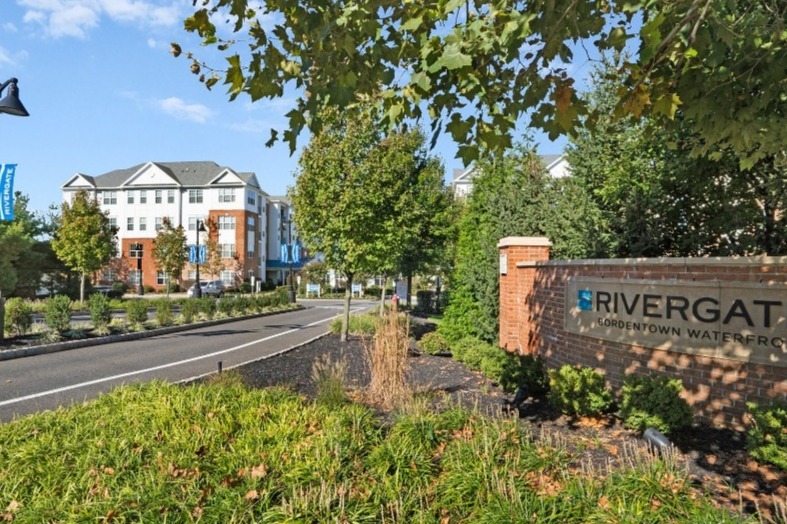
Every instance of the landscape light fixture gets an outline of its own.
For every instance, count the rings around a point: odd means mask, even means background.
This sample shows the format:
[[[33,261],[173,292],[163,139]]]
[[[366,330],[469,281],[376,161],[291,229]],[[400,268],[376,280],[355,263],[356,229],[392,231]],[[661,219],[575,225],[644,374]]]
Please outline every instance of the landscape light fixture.
[[[3,90],[8,86],[8,91],[7,96],[0,101],[0,112],[18,116],[29,116],[29,113],[19,99],[18,94],[18,80],[15,78],[11,78],[0,85],[0,95],[2,95]]]

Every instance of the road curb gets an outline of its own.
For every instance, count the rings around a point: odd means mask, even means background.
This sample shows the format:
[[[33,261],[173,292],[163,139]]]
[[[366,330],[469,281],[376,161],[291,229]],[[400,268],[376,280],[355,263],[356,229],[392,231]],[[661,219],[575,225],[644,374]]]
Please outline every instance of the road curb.
[[[8,360],[58,352],[62,351],[111,343],[129,341],[157,336],[232,322],[280,314],[304,308],[298,305],[298,308],[213,320],[136,332],[85,339],[60,342],[37,346],[0,351],[0,361]]]

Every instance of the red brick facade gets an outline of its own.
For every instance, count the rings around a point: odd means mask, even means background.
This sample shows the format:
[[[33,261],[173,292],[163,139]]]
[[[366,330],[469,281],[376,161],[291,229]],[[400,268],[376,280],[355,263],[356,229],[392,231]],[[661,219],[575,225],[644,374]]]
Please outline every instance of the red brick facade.
[[[747,401],[766,403],[774,399],[787,400],[787,369],[783,361],[778,365],[767,365],[646,348],[570,333],[565,330],[565,282],[568,277],[595,277],[695,282],[700,281],[729,282],[754,282],[780,285],[787,284],[787,257],[711,258],[680,258],[617,260],[549,261],[549,242],[542,238],[507,238],[500,241],[501,264],[505,260],[505,270],[501,266],[500,285],[500,345],[510,351],[536,355],[545,359],[549,368],[555,368],[567,364],[588,366],[603,372],[612,388],[619,388],[625,375],[633,373],[647,374],[655,372],[681,378],[685,388],[684,396],[693,407],[699,420],[722,426],[743,427]]]

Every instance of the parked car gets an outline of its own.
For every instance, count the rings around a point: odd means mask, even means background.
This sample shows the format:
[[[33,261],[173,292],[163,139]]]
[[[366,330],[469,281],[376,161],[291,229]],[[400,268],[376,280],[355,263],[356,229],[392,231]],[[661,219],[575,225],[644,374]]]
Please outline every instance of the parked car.
[[[213,296],[219,298],[224,295],[224,282],[221,280],[212,280],[208,281],[200,282],[201,294],[203,296]],[[194,295],[196,284],[190,287],[187,291],[187,297],[192,298]]]

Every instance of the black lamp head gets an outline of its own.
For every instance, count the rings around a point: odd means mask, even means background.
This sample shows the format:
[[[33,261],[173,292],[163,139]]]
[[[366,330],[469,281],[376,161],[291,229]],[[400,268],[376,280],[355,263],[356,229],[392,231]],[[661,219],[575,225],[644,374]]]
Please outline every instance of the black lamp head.
[[[0,112],[18,116],[29,116],[29,114],[20,100],[18,96],[18,87],[16,78],[12,78],[0,86],[0,94],[5,87],[8,87],[8,91],[7,96],[0,101]]]

